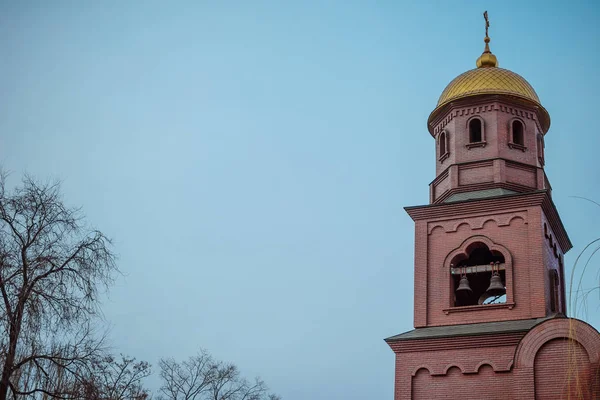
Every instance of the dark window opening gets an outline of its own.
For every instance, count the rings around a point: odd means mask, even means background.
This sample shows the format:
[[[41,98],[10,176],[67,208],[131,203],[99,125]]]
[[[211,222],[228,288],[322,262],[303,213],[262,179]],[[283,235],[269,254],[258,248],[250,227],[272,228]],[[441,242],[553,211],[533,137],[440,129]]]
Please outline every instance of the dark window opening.
[[[454,306],[465,306],[506,303],[506,273],[504,269],[505,259],[501,253],[490,251],[486,245],[482,243],[477,243],[471,246],[472,250],[468,254],[467,258],[453,260],[455,267],[452,275],[454,294]]]
[[[564,266],[562,253],[559,257],[559,286],[560,284],[559,290],[557,290],[559,298],[563,300],[560,301],[560,312],[564,314],[566,314],[566,305],[565,300],[566,298],[565,285],[560,283],[565,282],[564,277]]]
[[[520,121],[516,120],[512,122],[512,142],[517,145],[524,146],[524,132],[523,125]]]
[[[558,312],[559,308],[559,278],[558,274],[556,270],[550,270],[550,287],[551,291],[550,298],[550,307],[552,312]]]
[[[445,131],[440,134],[439,143],[440,153],[440,157],[446,154],[446,133]]]
[[[543,138],[541,134],[538,134],[537,139],[537,152],[539,161],[543,166],[544,162],[544,143]]]
[[[469,123],[469,137],[470,143],[473,143],[482,142],[482,123],[480,119],[474,118]]]

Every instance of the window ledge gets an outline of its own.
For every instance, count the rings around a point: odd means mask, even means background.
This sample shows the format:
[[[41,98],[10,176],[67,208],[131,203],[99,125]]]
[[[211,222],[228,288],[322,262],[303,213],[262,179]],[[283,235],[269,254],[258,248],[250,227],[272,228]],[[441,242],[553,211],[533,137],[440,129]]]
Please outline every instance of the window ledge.
[[[439,157],[439,161],[442,162],[449,157],[449,152],[447,152],[445,153]]]
[[[498,309],[513,309],[516,303],[508,302],[506,303],[493,304],[479,305],[465,306],[453,307],[447,308],[443,310],[446,315],[457,312],[476,311]]]
[[[518,149],[524,152],[525,152],[527,148],[526,146],[511,142],[510,143],[509,141],[508,146],[513,149]]]
[[[482,142],[477,142],[467,143],[466,146],[469,149],[477,147],[485,147],[487,143],[486,141],[480,141]]]

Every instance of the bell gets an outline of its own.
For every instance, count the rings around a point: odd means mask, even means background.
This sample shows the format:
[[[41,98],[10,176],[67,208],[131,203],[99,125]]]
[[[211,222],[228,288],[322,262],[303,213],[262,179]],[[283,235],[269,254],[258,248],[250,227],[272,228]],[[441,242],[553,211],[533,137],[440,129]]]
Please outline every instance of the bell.
[[[486,294],[490,296],[500,296],[505,294],[506,290],[502,282],[500,275],[496,272],[495,271],[492,275],[490,282],[490,285],[486,291]]]
[[[459,282],[459,285],[457,289],[456,288],[456,292],[472,292],[472,290],[470,287],[468,279],[466,275],[463,275]]]

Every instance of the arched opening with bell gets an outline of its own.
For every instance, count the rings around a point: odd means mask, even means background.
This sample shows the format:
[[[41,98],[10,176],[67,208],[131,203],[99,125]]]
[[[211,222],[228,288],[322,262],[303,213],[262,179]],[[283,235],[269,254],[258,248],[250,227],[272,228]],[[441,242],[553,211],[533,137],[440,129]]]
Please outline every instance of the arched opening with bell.
[[[455,256],[452,260],[450,265],[451,271],[454,305],[455,307],[507,303],[506,279],[506,266],[504,254],[491,249],[484,242],[474,242],[469,245],[466,252]]]

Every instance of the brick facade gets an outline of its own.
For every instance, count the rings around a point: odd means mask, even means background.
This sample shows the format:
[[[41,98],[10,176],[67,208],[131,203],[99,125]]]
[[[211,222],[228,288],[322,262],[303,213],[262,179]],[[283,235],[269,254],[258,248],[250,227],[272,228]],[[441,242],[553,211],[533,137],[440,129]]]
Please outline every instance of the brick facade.
[[[453,101],[437,111],[428,126],[436,145],[436,177],[430,185],[430,205],[405,208],[415,222],[414,315],[414,330],[386,339],[396,356],[395,400],[424,399],[600,399],[600,334],[585,322],[565,317],[566,305],[563,256],[572,246],[551,198],[551,189],[544,171],[544,137],[549,123],[539,123],[545,116],[535,104],[508,96],[482,94]],[[505,292],[502,300],[489,295],[486,290],[491,274],[490,259],[500,275]],[[458,290],[459,277],[468,277],[473,294],[483,292],[478,301],[458,299],[466,292]],[[481,139],[470,131],[473,118],[481,124]],[[476,263],[485,258],[487,264]]]
[[[436,179],[430,184],[431,202],[436,203],[444,201],[452,194],[490,188],[504,188],[517,192],[525,192],[535,189],[541,190],[550,189],[548,181],[543,170],[543,135],[534,111],[524,105],[512,105],[506,100],[501,100],[494,95],[487,102],[479,98],[475,107],[467,99],[454,105],[447,112],[448,117],[438,122],[434,129],[436,141]],[[482,121],[483,139],[481,145],[469,148],[468,124],[474,117]],[[523,146],[513,146],[512,141],[512,123],[515,119],[523,125]],[[447,156],[441,158],[439,142],[443,131]]]
[[[542,321],[526,332],[492,333],[431,339],[419,339],[388,342],[396,354],[395,399],[429,400],[434,399],[557,399],[598,399],[600,395],[600,338],[597,331],[582,321],[561,317],[553,317]]]

